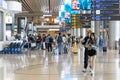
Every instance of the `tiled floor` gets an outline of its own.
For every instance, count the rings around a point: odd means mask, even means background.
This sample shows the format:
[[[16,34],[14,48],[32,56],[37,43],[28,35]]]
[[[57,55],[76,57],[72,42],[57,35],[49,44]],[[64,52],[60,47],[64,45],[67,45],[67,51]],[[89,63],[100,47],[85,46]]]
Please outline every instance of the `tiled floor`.
[[[80,48],[78,54],[73,54],[71,50],[73,49],[70,49],[68,54],[56,55],[52,55],[52,54],[47,52],[47,51],[36,50],[29,52],[31,51],[28,51],[24,54],[0,54],[0,80],[120,80],[120,57],[117,50],[110,50],[106,53],[101,52],[98,52],[96,59],[95,65],[96,65],[94,77],[89,74],[89,72],[85,73],[82,72],[83,66],[83,50],[81,49]]]

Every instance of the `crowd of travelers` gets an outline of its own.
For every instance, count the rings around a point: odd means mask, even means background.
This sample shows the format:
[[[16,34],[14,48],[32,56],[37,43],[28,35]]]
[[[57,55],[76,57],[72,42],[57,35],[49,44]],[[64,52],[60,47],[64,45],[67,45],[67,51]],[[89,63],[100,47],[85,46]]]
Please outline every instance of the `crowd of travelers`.
[[[31,33],[28,37],[28,41],[30,45],[28,46],[31,48],[36,49],[36,48],[40,50],[42,49],[43,50],[47,50],[49,52],[53,52],[55,55],[55,51],[54,50],[58,49],[58,53],[60,54],[64,53],[68,53],[68,46],[72,46],[74,42],[75,38],[75,36],[71,36],[70,34],[63,34],[59,33],[59,34],[55,36],[49,35],[51,34],[45,35],[47,34],[39,35],[41,34],[35,35],[31,35]],[[80,39],[78,38],[76,38],[76,42],[79,43],[80,41]]]

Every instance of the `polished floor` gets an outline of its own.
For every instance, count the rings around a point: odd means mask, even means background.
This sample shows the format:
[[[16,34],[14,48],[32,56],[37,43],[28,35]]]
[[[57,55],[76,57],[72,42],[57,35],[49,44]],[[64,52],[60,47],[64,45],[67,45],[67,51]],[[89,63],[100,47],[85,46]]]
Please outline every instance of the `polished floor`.
[[[117,50],[110,50],[106,53],[104,53],[101,51],[98,52],[97,55],[95,63],[95,72],[93,76],[90,75],[90,72],[84,73],[82,72],[83,66],[83,48],[80,48],[78,54],[73,54],[71,50],[73,50],[70,48],[68,54],[56,55],[52,55],[52,53],[48,53],[47,51],[38,50],[26,51],[25,54],[0,54],[0,80],[120,80],[120,57]]]

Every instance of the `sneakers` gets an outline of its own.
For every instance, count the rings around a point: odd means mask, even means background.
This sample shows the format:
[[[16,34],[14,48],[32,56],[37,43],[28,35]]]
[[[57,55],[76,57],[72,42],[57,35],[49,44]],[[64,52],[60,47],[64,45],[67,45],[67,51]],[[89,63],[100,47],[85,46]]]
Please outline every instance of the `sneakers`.
[[[90,69],[84,69],[81,71],[85,73],[86,72],[90,72],[91,75],[94,74],[94,70],[93,70],[89,68]]]
[[[83,69],[82,72],[87,72],[87,69]]]

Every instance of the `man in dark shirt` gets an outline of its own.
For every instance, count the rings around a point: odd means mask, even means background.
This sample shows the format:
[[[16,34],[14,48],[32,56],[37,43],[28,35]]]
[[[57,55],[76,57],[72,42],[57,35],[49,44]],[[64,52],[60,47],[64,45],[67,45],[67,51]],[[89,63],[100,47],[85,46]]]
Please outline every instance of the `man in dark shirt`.
[[[86,72],[87,71],[88,63],[88,48],[85,47],[84,56],[84,67],[83,72]],[[87,36],[83,39],[82,44],[85,46],[88,39],[89,39],[90,35],[92,32],[91,30],[87,30]]]

